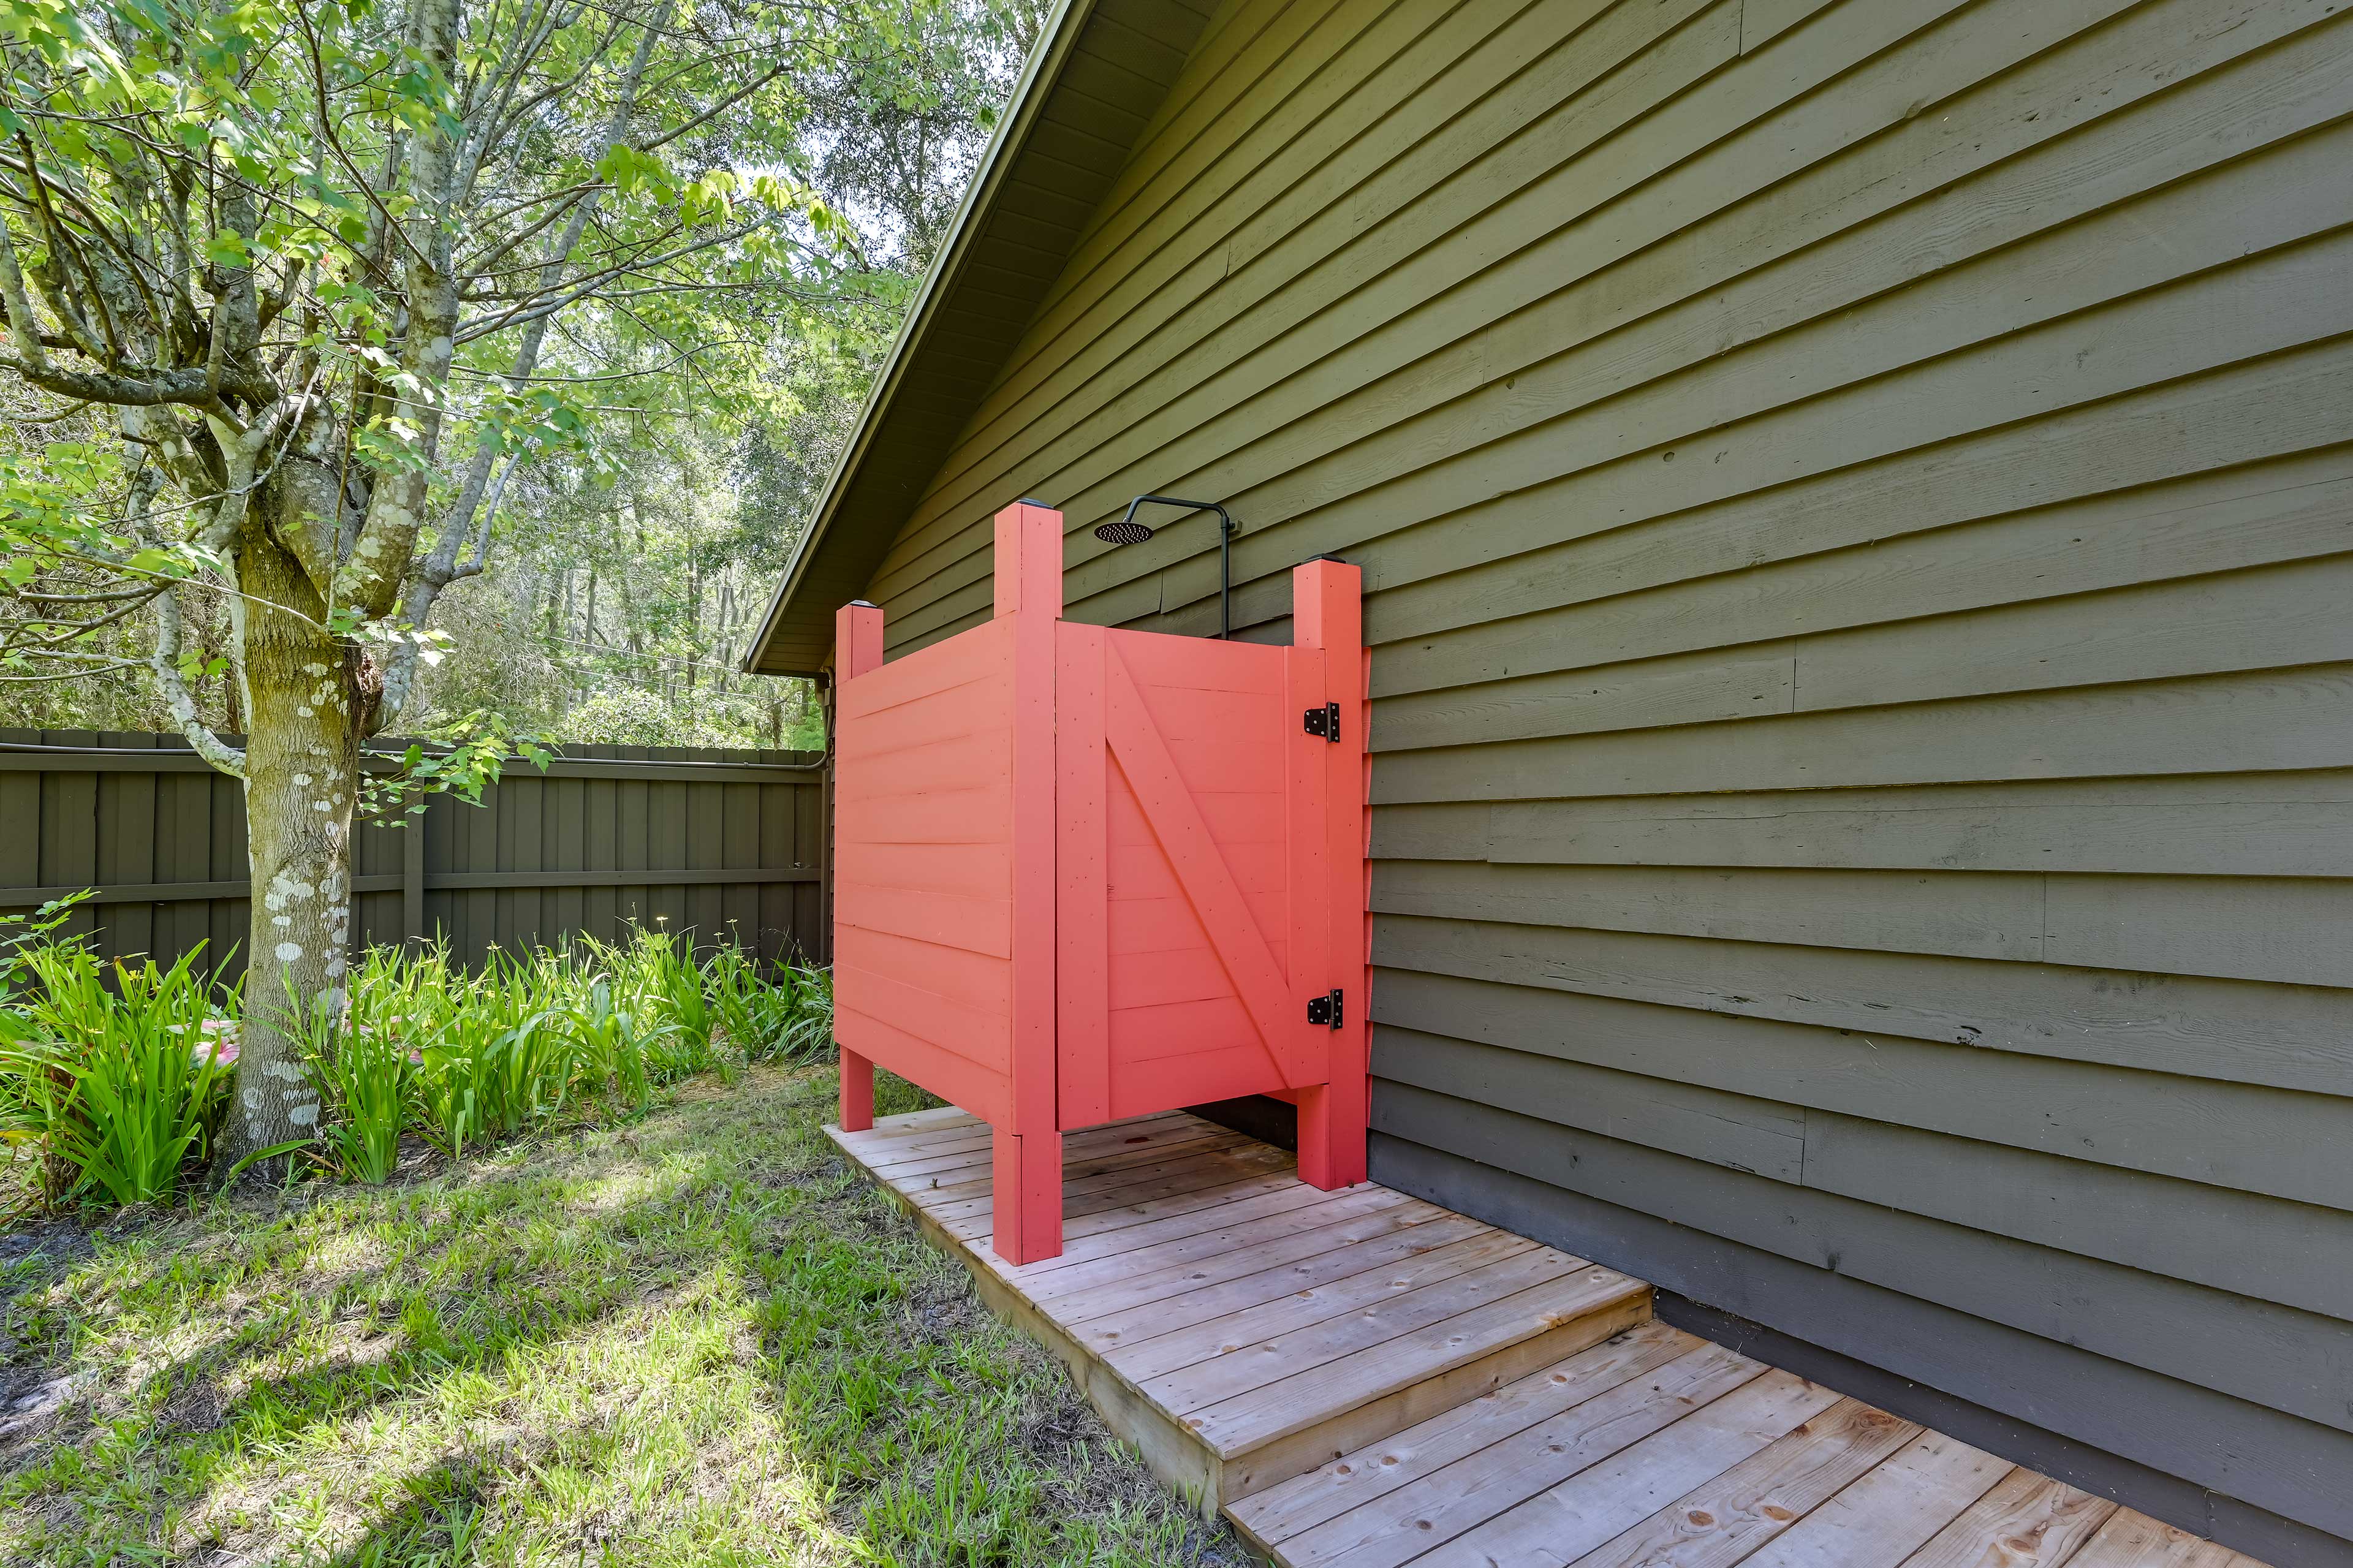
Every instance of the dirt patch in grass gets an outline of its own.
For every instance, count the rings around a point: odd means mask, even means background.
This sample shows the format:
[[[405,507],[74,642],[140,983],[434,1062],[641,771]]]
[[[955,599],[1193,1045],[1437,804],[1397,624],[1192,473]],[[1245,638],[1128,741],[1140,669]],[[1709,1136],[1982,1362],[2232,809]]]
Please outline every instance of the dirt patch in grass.
[[[452,1164],[417,1160],[385,1188],[240,1192],[101,1230],[52,1226],[0,1237],[0,1561],[376,1563],[1244,1564],[1247,1553],[1161,1489],[1111,1436],[1050,1355],[987,1314],[959,1268],[935,1251],[817,1131],[833,1100],[829,1068],[690,1083],[668,1108],[631,1126],[572,1131]],[[884,1110],[915,1109],[914,1091],[893,1084]]]

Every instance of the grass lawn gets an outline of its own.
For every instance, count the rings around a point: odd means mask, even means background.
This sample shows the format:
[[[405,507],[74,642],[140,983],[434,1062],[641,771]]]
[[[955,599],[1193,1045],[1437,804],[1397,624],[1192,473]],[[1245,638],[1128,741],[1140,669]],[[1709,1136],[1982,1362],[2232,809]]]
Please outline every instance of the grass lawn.
[[[0,1239],[0,1563],[1236,1563],[1249,1561],[1229,1535],[1203,1525],[1113,1442],[1052,1360],[980,1308],[964,1275],[839,1159],[818,1129],[833,1107],[830,1068],[692,1079],[646,1120],[530,1139],[462,1163],[413,1164],[385,1188],[314,1185],[118,1218],[98,1232],[55,1225]],[[885,1078],[886,1113],[930,1102]]]

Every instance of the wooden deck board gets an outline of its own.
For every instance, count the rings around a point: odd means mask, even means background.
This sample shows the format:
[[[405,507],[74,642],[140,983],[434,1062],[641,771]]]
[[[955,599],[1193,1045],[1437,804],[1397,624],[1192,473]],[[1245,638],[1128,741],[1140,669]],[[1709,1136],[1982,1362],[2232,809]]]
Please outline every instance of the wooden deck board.
[[[1065,1138],[1065,1253],[1017,1268],[989,1250],[991,1141],[986,1126],[944,1107],[832,1137],[973,1272],[985,1300],[1064,1359],[1081,1387],[1155,1470],[1283,1568],[2264,1568],[2251,1559],[1649,1319],[1649,1287],[1609,1269],[1381,1187],[1323,1193],[1298,1182],[1290,1155],[1178,1111],[1090,1129]]]
[[[1412,1515],[1424,1505],[1419,1495],[1387,1510],[1376,1505],[1422,1479],[1452,1469],[1457,1461],[1480,1455],[1560,1414],[1703,1348],[1703,1341],[1652,1321],[1561,1363],[1444,1412],[1388,1438],[1373,1450],[1352,1455],[1238,1502],[1231,1511],[1239,1526],[1260,1542],[1284,1541],[1300,1562],[1336,1554],[1366,1536],[1413,1523]],[[1568,1472],[1564,1468],[1514,1493],[1504,1474],[1505,1454],[1494,1462],[1451,1474],[1430,1491],[1441,1496],[1480,1485],[1515,1502]],[[1345,1527],[1312,1540],[1310,1531],[1344,1515],[1356,1515]],[[1548,1433],[1535,1441],[1541,1450],[1555,1441]]]
[[[1060,1311],[1088,1347],[1103,1353],[1166,1338],[1201,1324],[1228,1320],[1266,1303],[1342,1285],[1364,1272],[1389,1269],[1486,1231],[1481,1224],[1461,1215],[1402,1214],[1391,1209],[1368,1220],[1305,1231],[1240,1249],[1225,1258],[1185,1268],[1165,1293],[1138,1298],[1134,1289],[1068,1298]]]
[[[1514,1237],[1495,1239],[1481,1237],[1455,1247],[1489,1247],[1492,1255],[1481,1265],[1391,1300],[1376,1299],[1362,1308],[1261,1340],[1246,1338],[1211,1348],[1209,1354],[1185,1363],[1165,1375],[1135,1380],[1160,1402],[1181,1415],[1235,1399],[1290,1377],[1327,1376],[1326,1367],[1365,1350],[1402,1343],[1432,1323],[1447,1323],[1531,1290],[1564,1280],[1582,1261],[1556,1255],[1548,1256]],[[1404,1375],[1421,1370],[1426,1357],[1416,1356]],[[1127,1373],[1127,1355],[1105,1358]],[[1495,1248],[1509,1248],[1509,1256],[1492,1257]]]
[[[1984,1568],[1990,1542],[2001,1542],[2017,1568],[2057,1568],[2075,1554],[2118,1510],[2116,1504],[2021,1468],[2012,1468],[1998,1484],[1911,1556],[1903,1559],[1903,1568]]]
[[[1837,1568],[1849,1563],[1901,1563],[1985,1496],[2013,1466],[1941,1433],[1924,1432],[1902,1451],[1827,1500],[1766,1547],[1744,1560],[1743,1568]]]
[[[1133,1380],[1150,1378],[1240,1350],[1258,1340],[1276,1341],[1348,1313],[1533,1249],[1536,1244],[1462,1220],[1441,1220],[1394,1237],[1392,1247],[1347,1247],[1328,1268],[1351,1271],[1324,1283],[1313,1282],[1307,1267],[1267,1271],[1131,1311],[1114,1321],[1139,1324],[1123,1342],[1120,1330],[1086,1323],[1080,1338]],[[1144,1327],[1146,1313],[1157,1311],[1161,1320]]]

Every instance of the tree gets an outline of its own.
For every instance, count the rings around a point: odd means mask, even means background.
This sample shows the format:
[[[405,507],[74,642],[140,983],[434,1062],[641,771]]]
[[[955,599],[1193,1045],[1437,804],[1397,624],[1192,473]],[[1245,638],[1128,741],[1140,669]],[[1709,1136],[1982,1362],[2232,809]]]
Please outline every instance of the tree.
[[[153,630],[140,660],[172,721],[211,764],[245,781],[254,904],[247,1030],[225,1147],[230,1157],[304,1134],[318,1108],[273,1003],[342,999],[350,923],[350,849],[364,741],[402,717],[437,651],[429,622],[444,593],[486,568],[501,497],[521,466],[582,447],[597,416],[666,377],[712,397],[756,384],[764,301],[822,295],[847,230],[803,181],[801,83],[893,47],[911,13],[682,0],[4,0],[0,91],[0,367],[40,417],[79,425],[86,437],[0,450],[0,535],[7,545],[0,679],[55,680],[130,662],[107,638],[142,616]],[[205,721],[197,688],[224,681],[248,731],[239,748]]]

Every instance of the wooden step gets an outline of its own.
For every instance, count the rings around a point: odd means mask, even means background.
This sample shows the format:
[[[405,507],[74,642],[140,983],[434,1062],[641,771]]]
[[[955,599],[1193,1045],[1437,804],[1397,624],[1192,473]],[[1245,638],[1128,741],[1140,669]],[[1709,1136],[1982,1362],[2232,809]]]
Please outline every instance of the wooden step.
[[[988,1131],[961,1111],[934,1110],[833,1137],[970,1269],[990,1307],[1053,1349],[1115,1430],[1208,1513],[1222,1510],[1246,1541],[1280,1568],[2263,1568],[2251,1559],[1651,1319],[1650,1287],[1611,1270],[1375,1184],[1324,1194],[1298,1182],[1284,1152],[1178,1111],[1086,1131],[1065,1139],[1065,1254],[1025,1268],[1006,1267],[991,1253]]]
[[[828,1128],[838,1144],[913,1211],[934,1240],[967,1265],[990,1307],[1054,1350],[1116,1431],[1139,1446],[1150,1466],[1209,1513],[1497,1389],[1650,1321],[1650,1287],[1612,1270],[1375,1185],[1325,1194],[1297,1180],[1289,1155],[1180,1112],[1088,1130],[1065,1138],[1065,1251],[1058,1258],[1016,1268],[992,1254],[987,1130],[972,1119],[930,1111],[849,1135]]]

